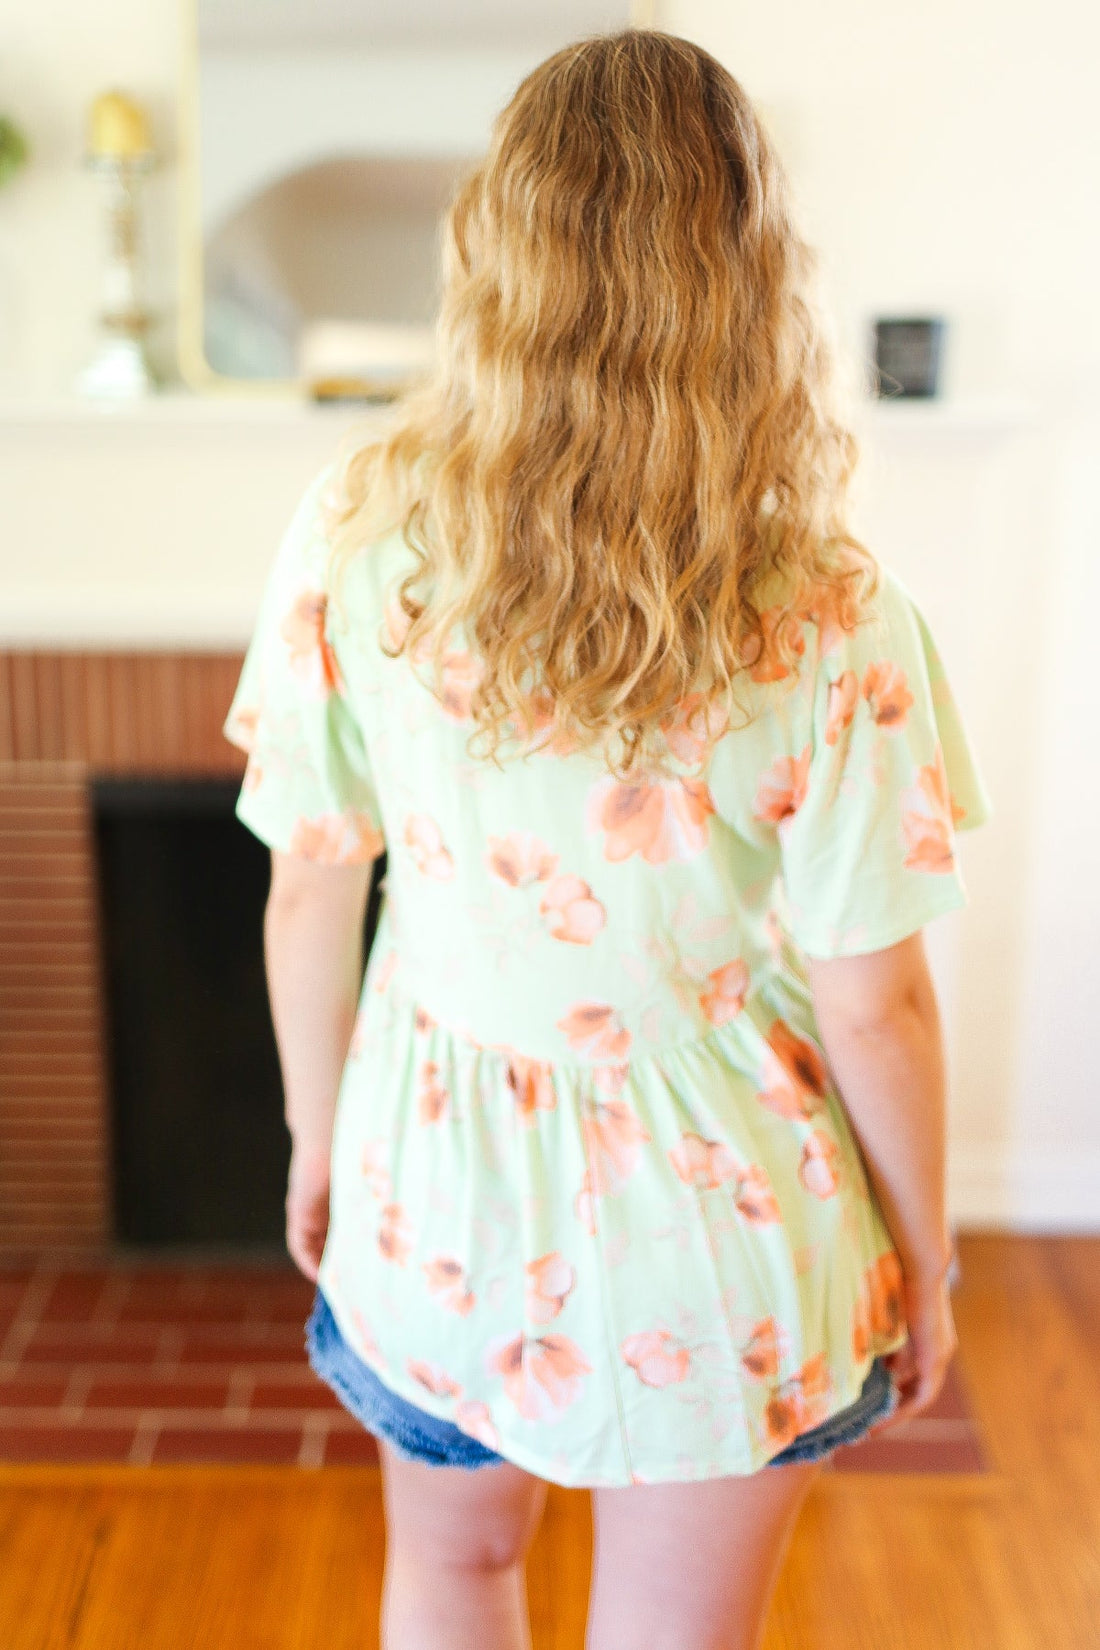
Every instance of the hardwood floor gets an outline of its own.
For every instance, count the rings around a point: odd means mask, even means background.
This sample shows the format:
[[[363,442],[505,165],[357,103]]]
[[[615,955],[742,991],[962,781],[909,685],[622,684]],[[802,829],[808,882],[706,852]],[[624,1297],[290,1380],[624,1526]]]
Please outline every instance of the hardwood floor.
[[[1100,1634],[1100,1239],[968,1235],[959,1242],[964,1276],[955,1297],[962,1367],[993,1470],[978,1476],[823,1474],[803,1511],[774,1602],[764,1650],[1091,1650]],[[359,1466],[304,1472],[296,1467],[7,1465],[0,1468],[0,1645],[5,1650],[357,1650],[376,1644],[385,1533],[377,1468]],[[586,1492],[552,1486],[527,1573],[535,1650],[582,1650],[590,1570],[591,1508]]]

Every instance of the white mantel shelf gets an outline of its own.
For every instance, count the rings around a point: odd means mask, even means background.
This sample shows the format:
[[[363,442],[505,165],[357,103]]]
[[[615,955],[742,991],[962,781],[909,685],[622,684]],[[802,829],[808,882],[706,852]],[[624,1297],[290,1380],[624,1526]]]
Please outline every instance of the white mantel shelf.
[[[69,396],[0,397],[0,649],[237,651],[247,645],[276,544],[305,485],[338,451],[344,437],[384,427],[392,404],[316,403],[283,395],[200,394],[167,390],[140,401],[100,403]],[[888,473],[883,492],[904,497],[914,477],[927,492],[929,472],[959,474],[1038,422],[1035,409],[1019,399],[868,401],[860,405],[852,427],[872,466]]]
[[[70,395],[0,395],[0,429],[71,425],[98,428],[157,425],[268,427],[352,423],[358,419],[385,420],[392,404],[353,402],[320,403],[279,393],[222,393],[202,394],[173,389],[132,400],[96,400]],[[982,398],[903,398],[861,401],[856,408],[855,421],[878,432],[892,433],[977,435],[1005,433],[1031,425],[1037,412],[1030,402],[1018,397]]]
[[[74,396],[0,397],[0,429],[65,425],[98,428],[131,428],[143,426],[241,426],[282,427],[323,422],[334,424],[387,414],[387,403],[340,402],[322,403],[281,395],[205,395],[172,390],[130,400],[96,400]]]

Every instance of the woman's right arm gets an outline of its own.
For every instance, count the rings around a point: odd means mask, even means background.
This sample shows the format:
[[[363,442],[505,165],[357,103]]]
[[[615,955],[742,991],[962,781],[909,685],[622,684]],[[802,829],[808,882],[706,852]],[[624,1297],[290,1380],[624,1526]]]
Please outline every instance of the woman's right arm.
[[[920,930],[894,946],[864,954],[809,962],[815,1012],[827,1059],[902,1264],[910,1339],[908,1345],[885,1359],[902,1391],[895,1418],[926,1408],[939,1390],[956,1345],[947,1277],[953,1246],[946,1208],[946,1117],[945,1066],[939,1013]]]

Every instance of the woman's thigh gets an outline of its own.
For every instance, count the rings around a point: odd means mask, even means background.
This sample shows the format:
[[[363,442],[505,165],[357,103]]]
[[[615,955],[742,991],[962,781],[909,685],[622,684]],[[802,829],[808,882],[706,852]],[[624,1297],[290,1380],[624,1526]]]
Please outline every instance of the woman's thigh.
[[[594,1555],[586,1650],[756,1650],[786,1548],[801,1504],[822,1463],[815,1461],[765,1469],[742,1477],[728,1476],[696,1482],[632,1486],[593,1490]]]
[[[402,1558],[431,1566],[484,1569],[506,1566],[524,1559],[537,1530],[548,1493],[548,1483],[506,1461],[469,1468],[431,1464],[402,1457],[380,1436],[377,1441],[381,1465],[388,1540]]]

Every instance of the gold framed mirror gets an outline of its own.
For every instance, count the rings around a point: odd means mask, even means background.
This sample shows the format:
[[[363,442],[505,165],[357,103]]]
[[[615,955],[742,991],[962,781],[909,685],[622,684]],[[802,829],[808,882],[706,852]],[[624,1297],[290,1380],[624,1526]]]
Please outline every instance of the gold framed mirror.
[[[555,49],[586,34],[630,26],[652,27],[653,0],[182,0],[180,371],[190,388],[206,393],[322,399],[393,399],[430,357],[439,286],[437,222],[457,181],[485,150],[492,119],[525,74]]]

